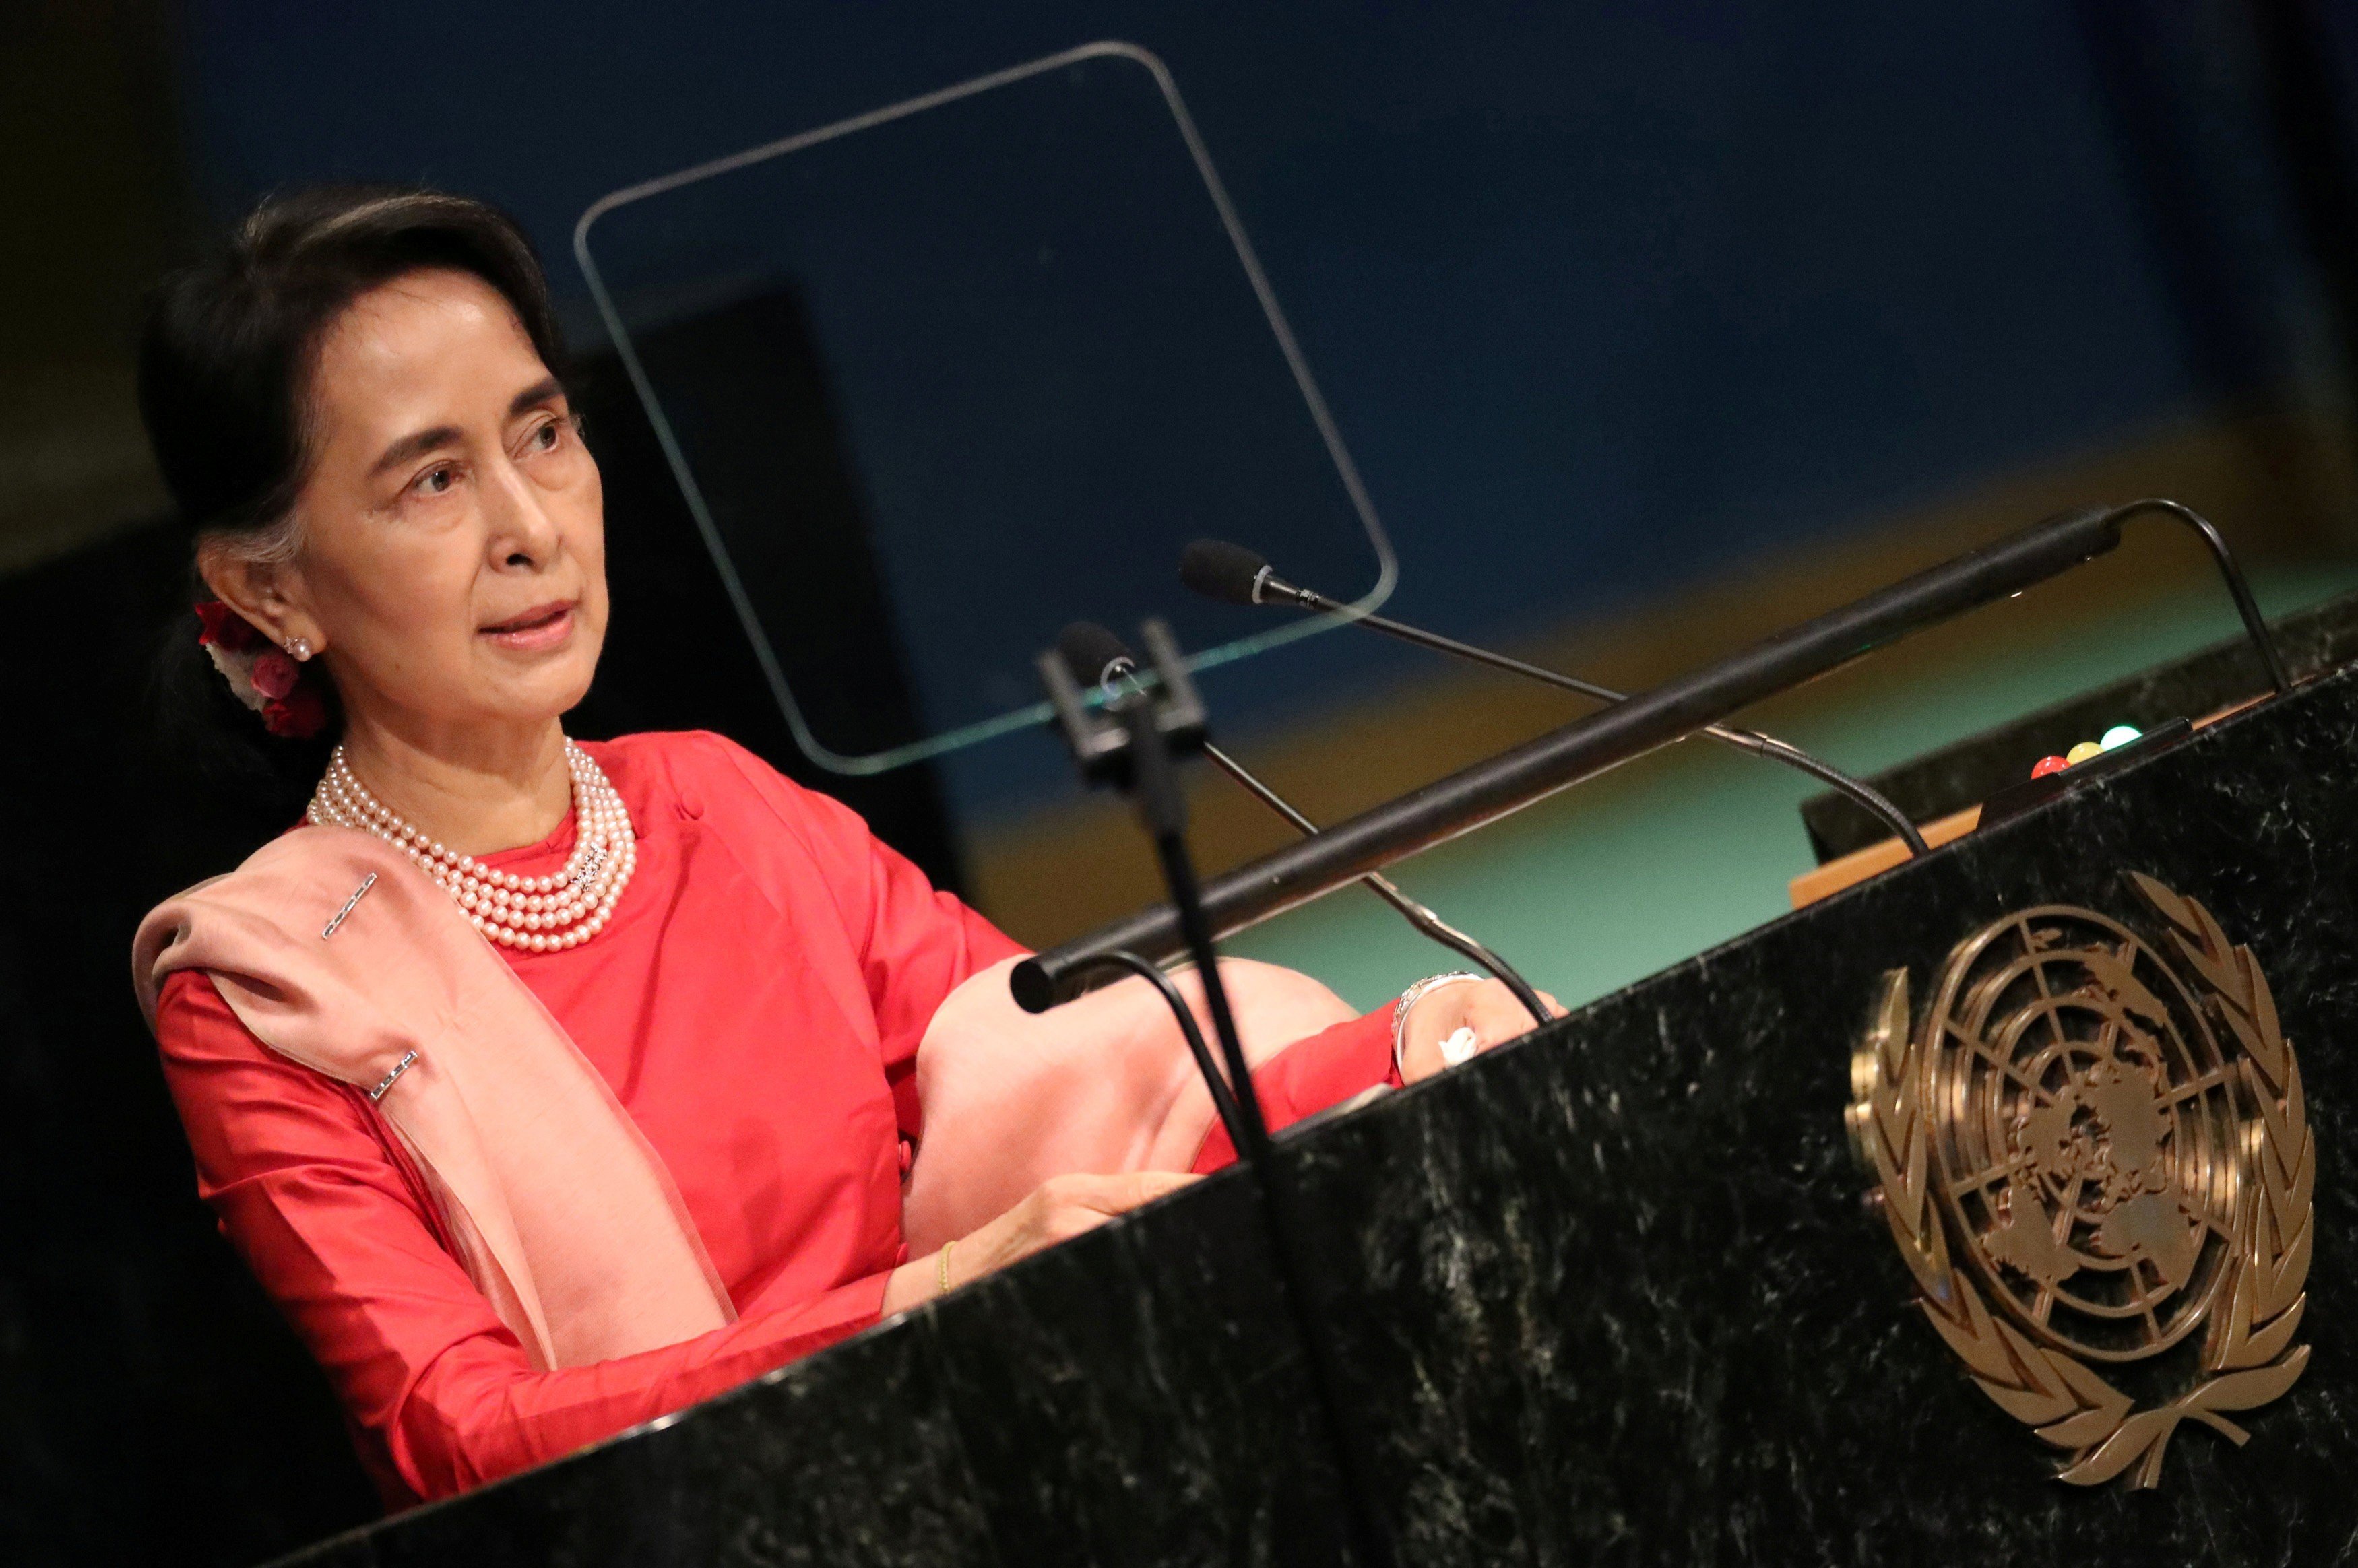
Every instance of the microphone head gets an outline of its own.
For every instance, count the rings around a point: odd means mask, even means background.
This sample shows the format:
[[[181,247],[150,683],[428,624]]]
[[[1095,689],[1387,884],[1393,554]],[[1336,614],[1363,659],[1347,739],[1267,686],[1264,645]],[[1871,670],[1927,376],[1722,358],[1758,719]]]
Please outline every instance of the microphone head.
[[[1260,603],[1259,590],[1271,567],[1265,557],[1243,546],[1221,540],[1198,539],[1184,546],[1179,567],[1179,581],[1191,590],[1217,601],[1249,606]]]
[[[1118,634],[1097,623],[1077,621],[1065,626],[1057,639],[1057,652],[1076,683],[1085,687],[1100,686],[1136,667],[1135,654]]]

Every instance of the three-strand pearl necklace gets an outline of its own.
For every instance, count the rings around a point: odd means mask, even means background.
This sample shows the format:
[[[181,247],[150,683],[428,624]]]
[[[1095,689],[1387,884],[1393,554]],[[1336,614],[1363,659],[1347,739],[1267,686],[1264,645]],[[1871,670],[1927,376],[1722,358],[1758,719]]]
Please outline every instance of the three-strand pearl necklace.
[[[309,822],[366,830],[395,846],[452,896],[478,931],[500,945],[537,952],[570,949],[603,929],[635,867],[635,837],[622,799],[592,759],[568,739],[566,747],[576,826],[576,844],[565,866],[554,874],[531,878],[494,870],[433,840],[374,798],[352,772],[339,744],[306,812]]]

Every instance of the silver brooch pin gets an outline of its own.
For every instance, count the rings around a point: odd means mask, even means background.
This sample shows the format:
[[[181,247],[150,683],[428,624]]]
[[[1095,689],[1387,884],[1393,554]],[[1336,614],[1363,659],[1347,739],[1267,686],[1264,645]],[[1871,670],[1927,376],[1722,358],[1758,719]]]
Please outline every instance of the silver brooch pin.
[[[320,932],[323,939],[331,937],[352,913],[363,895],[372,888],[377,879],[377,873],[370,872],[342,906]]]
[[[413,1048],[399,1061],[377,1085],[366,1092],[373,1102],[380,1101],[398,1079],[418,1058],[418,1052]]]

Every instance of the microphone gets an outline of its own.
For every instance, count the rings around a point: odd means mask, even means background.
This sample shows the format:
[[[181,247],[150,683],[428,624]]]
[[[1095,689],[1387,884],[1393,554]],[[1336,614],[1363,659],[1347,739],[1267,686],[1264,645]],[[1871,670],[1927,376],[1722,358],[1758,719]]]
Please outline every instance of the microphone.
[[[1178,578],[1188,589],[1217,601],[1244,606],[1287,604],[1317,611],[1342,613],[1354,622],[1409,643],[1615,704],[1626,700],[1627,694],[1372,613],[1361,613],[1325,595],[1293,585],[1277,575],[1264,556],[1243,546],[1222,540],[1197,539],[1182,551]],[[1913,821],[1892,802],[1868,785],[1780,740],[1758,732],[1710,724],[1702,731],[1730,747],[1790,766],[1836,790],[1890,827],[1912,855],[1927,853],[1929,848]]]
[[[1769,636],[1704,667],[1582,718],[1223,874],[1201,890],[1203,914],[1220,935],[1237,931],[1422,849],[1468,832],[1797,685],[1946,619],[2028,589],[2119,546],[2125,520],[2158,513],[2194,531],[2213,558],[2272,689],[2286,692],[2293,679],[2235,560],[2217,528],[2180,502],[2147,497],[2114,506],[2084,506],[2063,512]],[[1016,982],[1051,1001],[1074,993],[1074,974],[1116,946],[1159,960],[1180,952],[1177,917],[1168,906],[1149,909],[1019,964]],[[1243,551],[1255,565],[1242,576],[1241,601],[1304,602],[1304,590],[1260,576],[1265,560]],[[1589,684],[1468,647],[1466,654],[1581,690]],[[1198,554],[1190,573],[1219,572],[1222,554]],[[1320,595],[1309,603],[1344,610]],[[1420,641],[1433,634],[1401,628]],[[1435,638],[1452,651],[1466,646]]]
[[[1097,622],[1076,622],[1065,625],[1056,642],[1057,652],[1076,682],[1084,687],[1113,687],[1125,678],[1134,677],[1137,666],[1133,652],[1119,635]]]
[[[1454,927],[1379,872],[1370,871],[1358,879],[1396,910],[1421,935],[1455,952],[1500,980],[1540,1024],[1550,1021],[1550,1015],[1535,989],[1506,961],[1478,941]],[[1130,649],[1116,633],[1097,623],[1078,622],[1066,625],[1057,640],[1057,652],[1077,685],[1102,687],[1109,697],[1126,682],[1136,685],[1138,665]],[[1305,836],[1319,832],[1317,826],[1229,754],[1206,740],[1200,746],[1206,758],[1260,802]]]

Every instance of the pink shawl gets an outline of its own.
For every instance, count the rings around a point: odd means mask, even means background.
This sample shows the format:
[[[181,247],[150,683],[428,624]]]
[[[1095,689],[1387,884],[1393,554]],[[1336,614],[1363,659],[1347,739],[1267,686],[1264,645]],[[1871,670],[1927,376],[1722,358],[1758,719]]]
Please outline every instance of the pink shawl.
[[[539,1368],[574,1367],[676,1343],[732,1322],[736,1313],[661,1159],[562,1027],[440,889],[391,846],[360,831],[309,827],[268,843],[233,873],[200,884],[151,911],[134,939],[134,980],[151,1027],[164,980],[179,968],[203,969],[253,1035],[285,1056],[366,1092],[416,1054],[375,1105],[423,1173],[465,1270]],[[904,1196],[904,1238],[918,1256],[1001,1214],[1047,1177],[1062,1173],[1189,1168],[1213,1122],[1212,1104],[1163,1000],[1142,981],[1129,979],[1038,1018],[1021,1013],[1007,991],[1008,961],[968,978],[937,1009],[915,1065],[925,1133]],[[1293,1041],[1354,1016],[1348,1006],[1314,980],[1271,965],[1223,961],[1249,1058],[1257,1065]],[[1178,978],[1202,1014],[1197,977]]]
[[[1190,1169],[1216,1118],[1213,1102],[1164,1000],[1142,979],[1126,979],[1040,1015],[1024,1014],[1013,1002],[1007,981],[1011,958],[969,977],[938,1008],[919,1049],[916,1076],[925,1132],[903,1199],[903,1233],[912,1254],[923,1255],[1002,1213],[1048,1177],[1064,1173]],[[1219,967],[1248,1060],[1256,1069],[1293,1043],[1357,1016],[1353,1009],[1323,985],[1294,971],[1250,960],[1223,959]],[[1217,1054],[1198,975],[1191,969],[1174,976]]]
[[[468,1274],[542,1368],[580,1365],[673,1344],[734,1321],[735,1313],[663,1163],[578,1047],[446,894],[392,846],[357,830],[310,827],[268,843],[233,874],[202,883],[151,911],[134,939],[134,979],[151,1025],[164,979],[179,968],[205,969],[230,1007],[255,1037],[277,1053],[363,1091],[379,1084],[414,1050],[417,1056],[376,1105],[426,1175]],[[326,929],[372,873],[375,879],[332,932]]]

